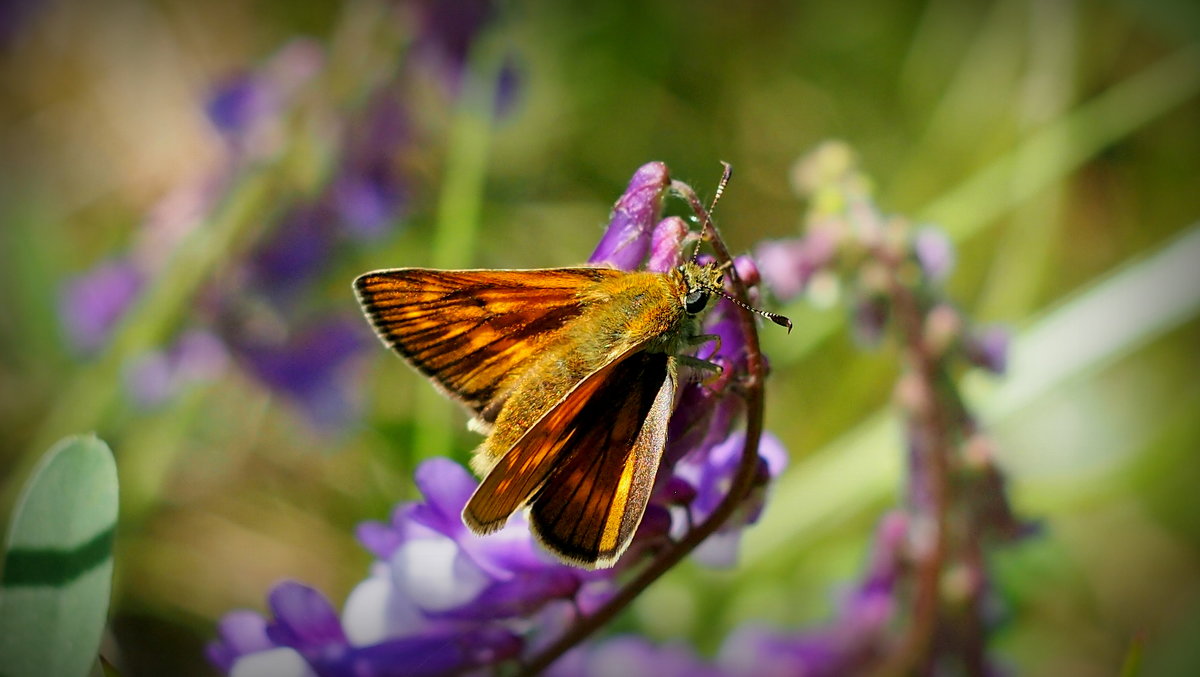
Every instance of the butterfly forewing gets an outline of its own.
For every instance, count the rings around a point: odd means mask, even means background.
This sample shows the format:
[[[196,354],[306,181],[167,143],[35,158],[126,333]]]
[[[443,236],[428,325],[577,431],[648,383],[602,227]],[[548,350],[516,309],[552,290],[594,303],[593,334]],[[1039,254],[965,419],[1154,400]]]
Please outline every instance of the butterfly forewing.
[[[599,267],[509,271],[501,270],[446,271],[423,269],[397,269],[366,273],[354,281],[359,300],[377,333],[388,345],[486,421],[493,421],[508,380],[523,371],[542,349],[558,338],[565,326],[582,312],[581,293],[619,272]]]
[[[675,378],[669,355],[634,351],[590,375],[526,432],[489,473],[464,510],[464,520],[477,531],[489,531],[502,525],[509,515],[529,500],[532,529],[546,547],[568,561],[587,566],[610,566],[627,546],[645,510],[666,438],[666,429],[675,389]]]

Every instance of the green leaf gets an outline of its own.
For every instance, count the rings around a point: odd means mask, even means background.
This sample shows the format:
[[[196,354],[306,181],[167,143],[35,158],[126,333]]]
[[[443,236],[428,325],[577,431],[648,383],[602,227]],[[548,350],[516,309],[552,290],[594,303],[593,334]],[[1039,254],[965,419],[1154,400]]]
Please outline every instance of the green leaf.
[[[0,578],[0,676],[13,677],[54,675],[68,677],[86,675],[94,664],[104,627],[110,595],[113,563],[112,544],[118,509],[118,484],[115,462],[107,445],[93,435],[69,437],[56,444],[42,459],[25,486],[14,512],[5,543],[3,574]]]

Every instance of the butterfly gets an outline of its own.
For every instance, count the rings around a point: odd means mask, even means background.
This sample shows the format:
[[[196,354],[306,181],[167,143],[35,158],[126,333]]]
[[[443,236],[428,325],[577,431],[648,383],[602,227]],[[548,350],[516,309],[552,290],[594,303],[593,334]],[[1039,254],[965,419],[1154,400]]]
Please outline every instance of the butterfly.
[[[719,338],[702,333],[700,315],[718,295],[791,329],[788,318],[746,306],[723,291],[725,265],[699,263],[693,258],[665,272],[625,271],[600,266],[522,270],[441,270],[413,268],[379,270],[359,276],[352,285],[364,312],[381,341],[472,414],[470,428],[488,435],[472,457],[472,469],[483,479],[462,510],[462,521],[479,536],[499,530],[514,512],[528,506],[531,530],[540,543],[563,562],[586,568],[610,568],[628,547],[646,509],[667,439],[667,428],[678,388],[680,365],[717,372],[719,366],[688,354],[696,346]],[[718,196],[730,174],[727,165]]]

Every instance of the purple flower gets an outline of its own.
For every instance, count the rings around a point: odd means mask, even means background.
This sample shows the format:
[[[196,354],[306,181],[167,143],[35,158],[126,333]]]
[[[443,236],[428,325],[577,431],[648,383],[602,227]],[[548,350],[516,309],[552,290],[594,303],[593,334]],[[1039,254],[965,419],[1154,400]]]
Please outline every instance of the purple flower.
[[[806,285],[813,271],[805,265],[806,244],[803,238],[763,242],[757,247],[756,254],[761,266],[761,271],[768,287],[776,297],[782,300],[788,300],[800,294]]]
[[[495,4],[489,0],[423,0],[415,4],[419,25],[415,47],[418,55],[423,57],[441,71],[446,85],[453,94],[458,93],[471,48],[476,38],[492,19],[495,12]]]
[[[935,281],[940,281],[946,278],[953,268],[955,261],[955,255],[953,245],[943,231],[933,227],[927,226],[918,229],[913,238],[913,251],[926,276]]]
[[[352,318],[335,317],[321,320],[278,336],[244,330],[228,337],[232,352],[246,368],[269,387],[286,395],[302,408],[313,422],[322,426],[333,426],[345,422],[353,412],[352,385],[347,379],[357,357],[370,342],[360,322]]]
[[[226,370],[228,355],[224,345],[214,334],[199,330],[188,330],[174,341],[171,347],[165,350],[152,350],[139,357],[127,370],[125,375],[127,388],[135,401],[142,406],[153,407],[163,403],[190,384],[213,380]]]
[[[688,505],[689,519],[673,526],[679,531],[688,523],[698,523],[708,517],[724,499],[738,467],[745,442],[745,433],[736,431],[714,446],[698,450],[684,457],[674,468],[675,478],[686,482],[695,490],[695,497]],[[778,438],[766,432],[759,442],[759,469],[755,489],[739,508],[738,512],[692,554],[694,558],[707,566],[727,568],[735,565],[742,531],[746,525],[755,523],[761,514],[765,496],[763,490],[770,479],[777,477],[787,465],[787,453]]]
[[[684,260],[683,244],[689,232],[687,224],[679,217],[674,216],[661,220],[654,230],[651,237],[650,255],[646,269],[655,272],[665,272],[682,264]]]
[[[842,237],[838,228],[831,225],[813,227],[801,238],[763,242],[755,249],[755,257],[766,285],[776,298],[787,301],[794,298],[804,291],[813,275],[833,261]]]
[[[437,677],[466,674],[477,668],[493,665],[517,656],[523,646],[519,637],[511,631],[496,626],[464,630],[448,629],[428,632],[420,635],[392,640],[356,649],[341,663],[342,670],[336,672],[328,671],[322,674],[343,675],[355,677],[391,677],[397,675],[408,677]]]
[[[550,677],[610,677],[623,676],[632,677],[644,675],[658,677],[717,677],[722,674],[717,668],[701,661],[688,646],[677,643],[656,646],[641,638],[633,636],[621,636],[605,640],[598,645],[577,650],[556,661],[546,673]]]
[[[372,577],[358,586],[347,601],[344,617],[353,638],[366,643],[445,628],[476,628],[534,617],[556,604],[583,601],[578,597],[589,580],[604,583],[606,574],[587,572],[557,563],[536,546],[524,518],[513,519],[500,531],[483,539],[475,536],[461,523],[461,511],[477,484],[464,468],[444,459],[430,459],[417,468],[415,479],[426,501],[398,505],[389,524],[367,522],[358,529],[359,538],[381,561]]]
[[[1011,341],[1011,333],[1007,328],[1000,326],[990,326],[974,332],[969,336],[966,345],[966,357],[972,363],[997,375],[1005,375],[1008,365],[1008,354]]]
[[[746,435],[735,426],[743,407],[741,398],[729,389],[730,382],[748,369],[745,344],[740,325],[740,309],[727,299],[721,299],[709,313],[704,326],[705,332],[719,337],[719,345],[712,354],[700,353],[704,358],[723,367],[720,375],[705,383],[689,382],[683,386],[678,405],[669,423],[667,448],[664,453],[663,466],[665,477],[660,477],[654,500],[670,508],[673,518],[671,535],[681,537],[690,526],[706,519],[725,498],[741,460]],[[760,440],[756,484],[731,519],[694,551],[693,558],[709,566],[726,567],[735,564],[742,529],[757,520],[763,504],[766,485],[784,469],[788,455],[777,438],[767,432]],[[749,257],[739,257],[734,264],[744,282],[753,283],[759,276],[757,267]]]
[[[332,216],[322,203],[312,205],[302,205],[292,208],[277,226],[269,238],[260,243],[249,259],[249,285],[280,305],[304,289],[306,283],[316,277],[325,269],[333,247]]]
[[[257,156],[264,155],[278,144],[281,134],[279,128],[281,116],[290,104],[297,91],[324,66],[324,50],[316,43],[305,40],[296,40],[283,47],[260,69],[230,76],[214,88],[205,105],[205,113],[215,128],[228,143],[236,155],[248,154]]]
[[[651,162],[640,167],[631,179],[625,192],[614,205],[607,230],[592,255],[588,258],[589,263],[605,263],[624,270],[631,270],[641,265],[650,249],[652,231],[658,219],[664,195],[670,183],[669,171],[663,162]]]
[[[667,448],[664,453],[664,467],[671,467],[687,454],[703,454],[728,438],[742,409],[742,399],[728,390],[729,381],[746,369],[745,345],[740,326],[737,306],[725,299],[720,299],[709,312],[704,325],[704,332],[718,337],[719,343],[714,352],[711,347],[702,347],[699,356],[720,366],[723,371],[706,384],[691,379],[683,384],[676,409],[669,423]]]
[[[206,654],[212,663],[229,674],[246,675],[295,675],[312,674],[308,666],[324,665],[341,657],[349,647],[333,609],[319,592],[296,582],[282,582],[272,590],[268,599],[275,620],[270,621],[251,611],[236,611],[226,615],[219,624],[219,638],[207,647]]]
[[[117,323],[136,298],[143,284],[143,275],[127,260],[116,260],[101,264],[90,271],[74,278],[65,284],[60,299],[60,311],[69,339],[80,352],[94,352],[106,343]]]
[[[386,232],[386,226],[401,216],[408,201],[408,192],[398,160],[402,156],[411,140],[408,117],[395,92],[389,89],[381,92],[362,115],[362,119],[348,128],[342,167],[334,181],[329,198],[348,235],[355,239],[372,240]]]
[[[726,638],[718,655],[718,664],[729,674],[738,676],[771,677],[792,677],[798,675],[809,677],[835,677],[840,674],[848,674],[838,672],[839,663],[836,649],[820,638],[808,637],[798,637],[790,633],[754,626],[743,626]]]
[[[398,674],[431,676],[456,674],[511,658],[519,652],[522,643],[514,633],[499,627],[464,628],[432,628],[407,636],[389,638],[379,642],[359,643],[350,640],[332,606],[319,592],[298,583],[285,582],[276,586],[268,597],[274,620],[268,622],[252,612],[241,611],[228,614],[219,626],[220,638],[209,645],[206,653],[213,664],[231,675],[273,677],[285,675],[320,675],[324,677],[381,677]]]
[[[461,511],[478,484],[463,467],[444,459],[432,459],[419,466],[413,479],[426,498],[425,502],[398,505],[389,524],[369,522],[359,527],[359,536],[368,549],[390,565],[392,581],[427,614],[460,617],[472,614],[493,618],[501,608],[524,607],[524,614],[551,600],[571,597],[587,573],[558,563],[535,546],[524,517],[513,518],[501,531],[482,539],[474,535],[462,524]],[[513,597],[538,576],[537,586],[529,587],[526,599]],[[442,562],[440,567],[428,566],[431,561]],[[477,604],[465,609],[467,602]]]
[[[231,77],[217,86],[206,105],[206,112],[210,121],[222,134],[233,137],[245,131],[270,109],[269,97],[256,77],[245,74],[240,74]]]
[[[348,647],[348,641],[333,607],[319,592],[302,584],[291,582],[285,582],[275,586],[267,600],[276,620],[265,627],[268,638],[277,646],[285,646],[295,649],[307,658],[310,663],[323,663],[337,661],[345,652]]]
[[[343,174],[336,181],[333,188],[333,195],[341,218],[350,234],[365,239],[372,239],[386,232],[386,226],[402,213],[402,209],[407,200],[407,194],[392,170],[385,167],[373,167],[354,173]]]
[[[243,611],[229,615],[219,627],[220,639],[209,647],[209,658],[226,672],[245,660],[271,662],[295,660],[277,648],[293,649],[319,675],[386,675],[403,666],[408,674],[447,674],[515,657],[524,644],[507,622],[535,616],[551,604],[572,600],[594,574],[556,563],[537,550],[524,520],[513,520],[493,537],[479,539],[465,529],[459,515],[476,484],[464,468],[444,459],[431,459],[417,468],[416,481],[426,500],[398,505],[389,524],[367,522],[359,527],[360,541],[379,558],[370,575],[348,597],[341,619],[319,593],[296,583],[283,583],[271,592],[269,603],[275,618],[264,630]]]
[[[749,256],[743,255],[734,258],[734,270],[736,271],[738,278],[743,284],[752,289],[758,286],[761,281],[761,274],[757,262]]]
[[[218,625],[218,639],[208,645],[206,652],[209,661],[221,670],[227,673],[231,671],[235,662],[243,656],[268,650],[275,648],[266,632],[267,621],[260,614],[247,610],[238,610],[226,614]]]

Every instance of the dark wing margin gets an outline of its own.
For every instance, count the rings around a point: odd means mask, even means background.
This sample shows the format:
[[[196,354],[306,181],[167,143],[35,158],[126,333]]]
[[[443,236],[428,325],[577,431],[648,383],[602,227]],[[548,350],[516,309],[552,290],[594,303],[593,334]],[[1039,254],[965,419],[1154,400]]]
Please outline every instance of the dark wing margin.
[[[529,501],[531,526],[539,541],[548,549],[572,563],[591,568],[611,567],[625,550],[642,519],[665,443],[676,383],[672,360],[667,354],[636,351],[594,372],[535,424],[496,464],[464,508],[463,519],[477,533],[487,533],[502,526],[510,514]]]
[[[582,312],[580,291],[621,272],[602,268],[562,268],[538,270],[484,270],[446,271],[426,269],[397,269],[376,271],[362,275],[353,282],[356,295],[374,329],[383,342],[487,422],[493,421],[499,406],[488,407],[502,397],[507,379],[521,372],[542,348],[560,336],[565,325]]]

